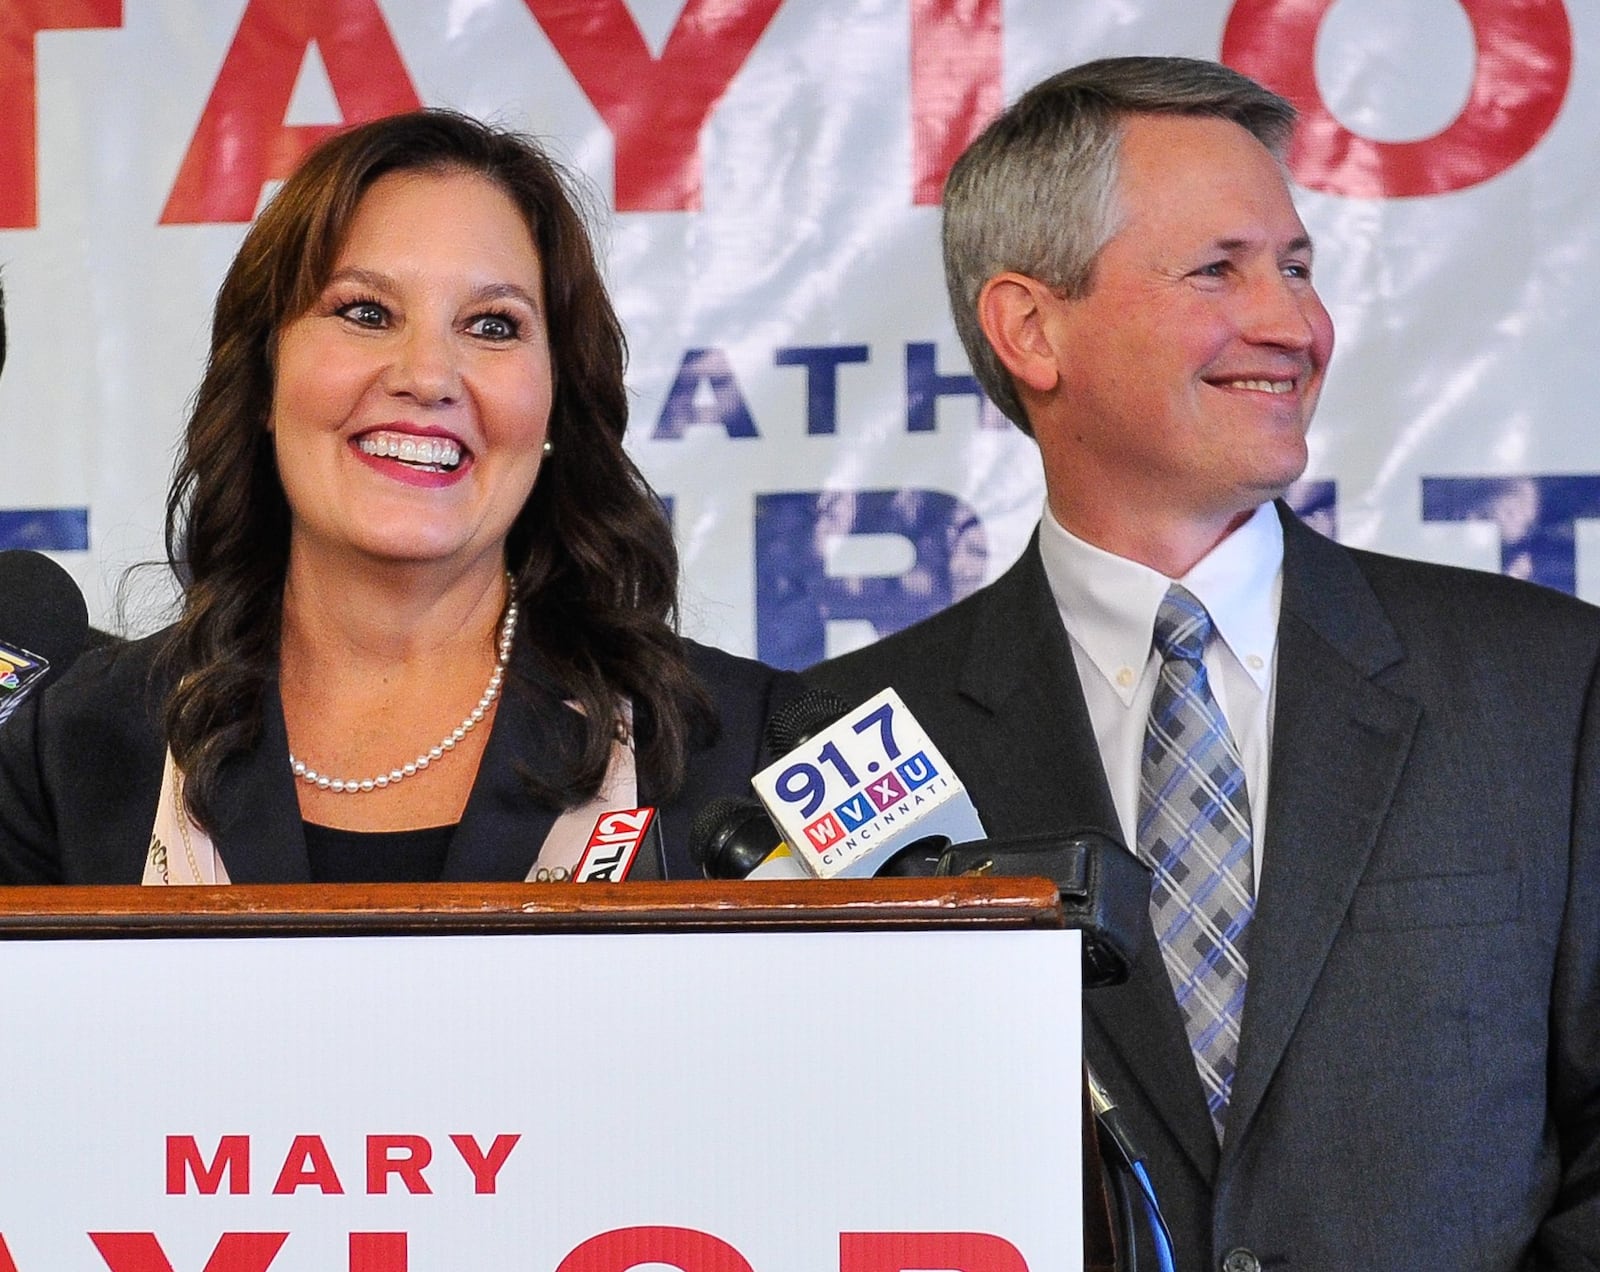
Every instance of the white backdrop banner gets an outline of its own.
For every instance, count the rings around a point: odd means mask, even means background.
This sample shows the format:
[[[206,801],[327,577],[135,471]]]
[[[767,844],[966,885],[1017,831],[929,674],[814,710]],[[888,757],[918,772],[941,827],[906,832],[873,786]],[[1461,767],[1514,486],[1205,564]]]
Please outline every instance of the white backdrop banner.
[[[1587,424],[1600,379],[1600,147],[1600,6],[1588,0],[392,0],[0,0],[0,252],[12,339],[0,393],[0,546],[42,546],[74,571],[104,622],[128,565],[161,557],[159,526],[174,444],[202,367],[210,300],[248,220],[299,155],[331,127],[423,103],[450,105],[533,132],[595,185],[610,277],[631,344],[632,452],[670,503],[687,571],[686,627],[694,635],[796,667],[927,615],[994,576],[1018,554],[1040,512],[1043,487],[1034,447],[980,398],[946,310],[938,253],[938,189],[953,157],[1001,105],[1050,72],[1094,56],[1152,52],[1221,58],[1296,100],[1306,119],[1291,162],[1340,342],[1313,434],[1311,468],[1293,500],[1330,534],[1360,546],[1512,573],[1600,600],[1600,453]],[[162,619],[148,595],[129,617],[142,630]]]
[[[501,1272],[1065,1272],[1083,1267],[1077,931],[580,935],[0,942],[0,1270],[11,1272]]]

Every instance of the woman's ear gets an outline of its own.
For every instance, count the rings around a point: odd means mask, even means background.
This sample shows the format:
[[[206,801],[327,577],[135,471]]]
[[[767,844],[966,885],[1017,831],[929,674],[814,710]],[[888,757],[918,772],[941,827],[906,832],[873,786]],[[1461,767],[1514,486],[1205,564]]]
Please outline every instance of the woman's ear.
[[[1048,393],[1056,387],[1062,373],[1049,328],[1049,316],[1062,302],[1046,285],[1022,273],[1004,272],[989,279],[980,291],[976,307],[979,324],[998,359],[1020,386],[1038,393]]]

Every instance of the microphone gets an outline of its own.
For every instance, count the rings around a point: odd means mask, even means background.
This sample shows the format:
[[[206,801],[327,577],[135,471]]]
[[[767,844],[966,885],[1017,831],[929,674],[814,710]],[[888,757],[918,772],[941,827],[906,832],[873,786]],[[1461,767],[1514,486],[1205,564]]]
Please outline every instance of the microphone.
[[[794,859],[787,844],[759,801],[750,798],[720,797],[703,806],[689,827],[689,853],[707,879],[732,880],[751,878],[810,878]],[[768,754],[784,756],[846,713],[849,704],[830,691],[812,688],[802,692],[779,707],[768,720],[763,734]]]
[[[0,550],[0,697],[0,722],[4,721],[28,695],[60,675],[80,655],[88,635],[88,611],[81,591],[66,570],[43,554],[28,550]]]
[[[750,798],[721,797],[711,801],[700,810],[689,827],[689,853],[706,878],[723,880],[812,877],[794,858],[787,843],[760,802]],[[778,708],[768,720],[764,732],[765,745],[770,755],[782,756],[801,746],[848,711],[848,703],[829,690],[807,689]]]
[[[759,801],[748,798],[721,797],[706,804],[691,822],[689,846],[691,858],[709,879],[811,878],[795,859],[781,834]]]
[[[597,819],[581,857],[573,870],[573,882],[659,881],[665,878],[664,849],[656,807],[604,811]]]
[[[846,700],[828,689],[808,688],[778,708],[768,720],[765,729],[765,740],[769,753],[776,757],[782,757],[803,746],[819,733],[849,714],[850,706]]]
[[[928,735],[893,690],[888,688],[812,733],[751,781],[780,835],[809,874],[821,878],[870,876],[903,849],[934,834],[958,844],[983,837],[985,832],[969,795]],[[794,700],[818,703],[833,696],[818,693]]]

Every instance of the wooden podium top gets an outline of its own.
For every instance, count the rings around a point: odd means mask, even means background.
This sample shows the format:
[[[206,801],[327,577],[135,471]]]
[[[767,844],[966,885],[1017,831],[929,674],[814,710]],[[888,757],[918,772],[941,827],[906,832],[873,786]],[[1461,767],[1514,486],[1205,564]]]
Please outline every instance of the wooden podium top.
[[[1005,929],[1060,928],[1064,919],[1055,886],[1043,878],[960,878],[926,879],[741,882],[431,884],[249,885],[153,888],[132,886],[0,888],[0,939],[306,935],[447,934],[516,931],[585,931],[886,929],[939,927]]]

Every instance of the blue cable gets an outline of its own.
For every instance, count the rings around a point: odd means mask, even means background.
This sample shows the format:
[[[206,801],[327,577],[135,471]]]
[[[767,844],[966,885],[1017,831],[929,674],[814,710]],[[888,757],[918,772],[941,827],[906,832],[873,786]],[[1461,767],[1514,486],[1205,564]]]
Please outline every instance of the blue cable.
[[[1142,1160],[1136,1158],[1131,1161],[1131,1167],[1144,1195],[1151,1233],[1161,1272],[1176,1272],[1175,1258],[1170,1233],[1161,1214],[1154,1188]]]

